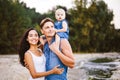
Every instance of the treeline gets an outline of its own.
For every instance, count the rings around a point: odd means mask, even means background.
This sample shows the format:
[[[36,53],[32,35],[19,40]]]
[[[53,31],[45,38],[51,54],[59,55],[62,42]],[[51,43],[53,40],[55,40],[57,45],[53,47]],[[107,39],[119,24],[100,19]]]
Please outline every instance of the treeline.
[[[108,8],[105,2],[103,1],[101,1],[91,0],[90,6],[88,8],[87,3],[88,5],[87,0],[75,0],[74,2],[76,6],[68,10],[63,6],[57,6],[51,10],[48,11],[48,13],[40,14],[41,13],[36,13],[34,8],[32,9],[28,8],[25,3],[21,3],[17,0],[0,0],[0,54],[12,53],[16,53],[17,51],[21,36],[23,35],[24,31],[30,27],[34,27],[38,30],[40,30],[39,25],[39,23],[43,18],[48,17],[53,18],[51,19],[55,20],[54,14],[55,8],[61,7],[65,9],[66,11],[67,17],[68,23],[69,21],[70,33],[70,38],[69,40],[71,44],[72,48],[74,52],[120,52],[120,29],[116,30],[113,23],[110,22],[113,20],[113,11],[108,9]]]
[[[19,1],[17,0],[0,0],[0,53],[2,54],[11,53],[9,54],[13,53],[17,53],[15,52],[17,51],[21,36],[22,36],[25,30],[26,29],[30,27],[33,27],[37,25],[37,21],[38,21],[40,16],[42,15],[38,13],[36,13],[34,8],[32,9],[27,8],[25,3],[19,3]]]
[[[118,30],[116,30],[114,25],[115,24],[111,23],[113,19],[114,15],[113,16],[113,11],[109,9],[108,8],[107,4],[103,1],[98,0],[91,0],[91,4],[88,8],[87,5],[87,0],[75,0],[75,2],[76,8],[71,9],[70,11],[71,17],[70,21],[71,33],[71,37],[70,41],[73,47],[74,51],[79,52],[79,51],[88,52],[120,52],[120,29]]]

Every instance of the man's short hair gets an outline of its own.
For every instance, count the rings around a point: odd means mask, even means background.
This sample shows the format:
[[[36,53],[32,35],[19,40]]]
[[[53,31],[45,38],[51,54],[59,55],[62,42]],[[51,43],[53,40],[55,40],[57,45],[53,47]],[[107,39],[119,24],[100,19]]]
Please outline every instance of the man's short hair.
[[[52,22],[54,24],[53,20],[50,18],[46,18],[42,20],[40,24],[40,28],[42,29],[45,23],[48,22]]]

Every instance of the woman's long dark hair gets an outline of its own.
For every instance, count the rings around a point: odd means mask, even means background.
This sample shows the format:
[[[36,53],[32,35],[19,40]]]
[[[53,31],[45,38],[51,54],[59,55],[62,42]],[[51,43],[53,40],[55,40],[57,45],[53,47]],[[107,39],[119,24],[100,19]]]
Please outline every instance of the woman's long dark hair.
[[[25,52],[30,48],[30,46],[27,40],[28,35],[31,30],[36,30],[33,28],[29,28],[24,34],[21,40],[18,53],[19,53],[19,55],[20,63],[24,66],[25,66],[24,57]],[[38,35],[39,37],[39,34]]]

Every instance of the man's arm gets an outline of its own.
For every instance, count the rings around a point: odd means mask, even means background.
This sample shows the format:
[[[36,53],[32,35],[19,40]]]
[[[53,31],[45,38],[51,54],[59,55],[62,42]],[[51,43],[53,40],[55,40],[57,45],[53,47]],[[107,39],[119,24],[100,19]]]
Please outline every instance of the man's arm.
[[[63,51],[60,51],[58,45],[57,47],[55,43],[54,43],[50,45],[50,49],[57,55],[64,65],[69,66],[67,67],[73,68],[75,64],[75,62],[73,54],[72,49],[69,42],[67,42],[69,41],[65,39],[61,39],[61,46],[60,46],[62,50]]]

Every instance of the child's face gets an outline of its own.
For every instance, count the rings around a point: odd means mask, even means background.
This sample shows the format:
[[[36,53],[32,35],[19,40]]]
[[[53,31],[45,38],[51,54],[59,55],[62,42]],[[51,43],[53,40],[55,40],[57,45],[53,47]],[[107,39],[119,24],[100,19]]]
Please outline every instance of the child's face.
[[[65,14],[64,10],[57,10],[55,14],[56,19],[59,21],[63,20],[64,18],[65,20]]]

